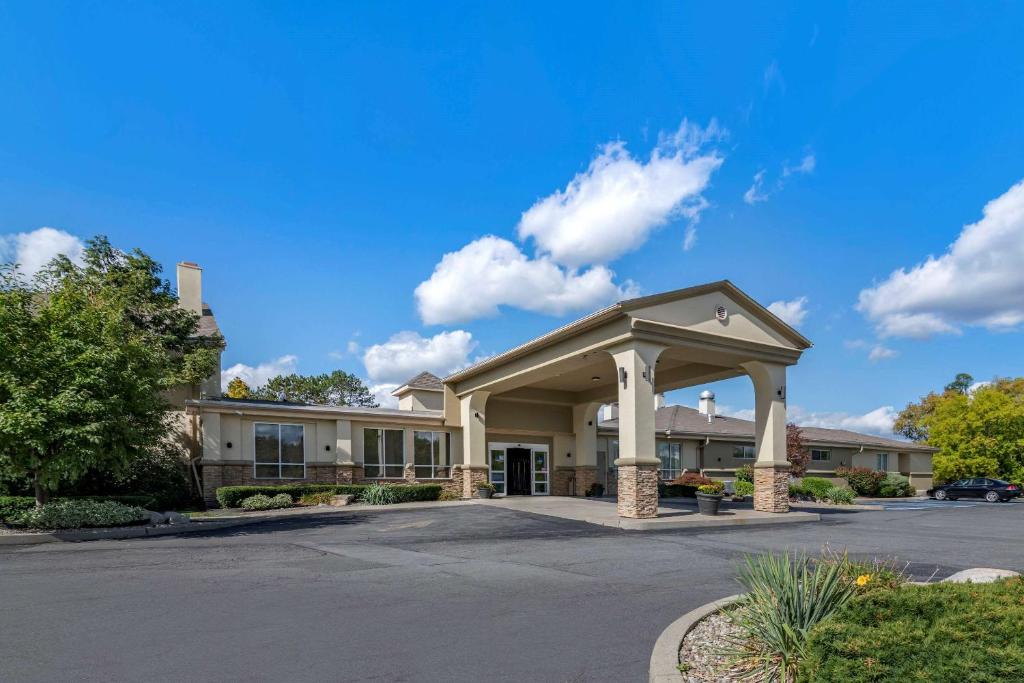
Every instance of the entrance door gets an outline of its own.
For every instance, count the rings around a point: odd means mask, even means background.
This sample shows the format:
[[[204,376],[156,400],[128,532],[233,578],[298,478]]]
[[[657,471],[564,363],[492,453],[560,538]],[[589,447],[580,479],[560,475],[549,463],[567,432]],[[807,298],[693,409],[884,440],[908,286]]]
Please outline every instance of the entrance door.
[[[532,495],[531,476],[531,449],[511,447],[506,449],[506,459],[508,495]]]

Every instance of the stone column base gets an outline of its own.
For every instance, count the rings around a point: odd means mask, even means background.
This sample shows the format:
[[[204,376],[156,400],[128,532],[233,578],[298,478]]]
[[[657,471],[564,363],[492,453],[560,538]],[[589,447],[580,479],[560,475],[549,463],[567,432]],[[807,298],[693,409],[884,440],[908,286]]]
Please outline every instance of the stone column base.
[[[640,465],[620,465],[618,469],[617,502],[617,512],[620,517],[643,519],[657,517],[658,497],[658,465],[650,464]]]
[[[478,485],[489,481],[489,467],[486,465],[456,465],[461,471],[462,475],[463,489],[462,494],[463,498],[476,498]]]
[[[336,483],[341,484],[353,484],[356,480],[355,472],[356,470],[356,463],[351,462],[337,464],[337,474]]]
[[[582,497],[586,495],[587,491],[597,480],[597,466],[576,466],[575,472],[576,495]]]
[[[756,511],[785,513],[789,511],[789,464],[781,464],[768,463],[754,465],[754,489],[753,503]]]

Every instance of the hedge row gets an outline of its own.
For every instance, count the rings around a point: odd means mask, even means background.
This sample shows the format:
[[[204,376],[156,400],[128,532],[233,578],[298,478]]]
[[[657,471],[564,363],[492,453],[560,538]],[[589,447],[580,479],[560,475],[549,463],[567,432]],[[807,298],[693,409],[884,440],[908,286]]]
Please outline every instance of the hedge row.
[[[96,502],[116,502],[126,506],[147,509],[153,509],[157,500],[155,496],[143,494],[132,495],[88,496],[60,497],[53,499],[53,502],[64,500],[76,500]],[[8,523],[9,519],[19,516],[35,507],[35,498],[30,496],[0,496],[0,523]]]
[[[287,485],[247,486],[233,486],[221,487],[216,490],[216,498],[222,508],[238,508],[243,500],[254,495],[264,495],[270,497],[283,493],[289,494],[295,501],[307,494],[331,492],[336,495],[353,494],[359,501],[368,484],[288,484]],[[438,484],[386,484],[394,491],[396,502],[430,501],[439,499],[443,487]]]
[[[843,608],[811,630],[807,642],[807,652],[799,667],[798,682],[841,681],[852,683],[867,683],[879,681],[951,681],[998,682],[1024,679],[1024,580],[1018,577],[989,584],[969,584],[943,583],[875,591],[853,599]]]

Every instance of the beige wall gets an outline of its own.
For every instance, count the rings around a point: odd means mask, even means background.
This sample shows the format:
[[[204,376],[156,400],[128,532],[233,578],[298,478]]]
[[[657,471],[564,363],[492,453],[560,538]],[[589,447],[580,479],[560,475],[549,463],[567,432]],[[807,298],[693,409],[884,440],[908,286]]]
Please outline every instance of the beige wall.
[[[572,408],[568,406],[511,401],[492,398],[486,403],[486,426],[488,431],[508,431],[513,432],[521,430],[527,433],[560,433],[569,435],[573,434]]]
[[[444,393],[439,391],[410,390],[399,398],[399,409],[406,410],[444,410]]]
[[[698,331],[764,343],[792,347],[792,342],[788,341],[776,330],[760,320],[724,293],[720,292],[712,292],[697,297],[657,305],[631,312],[632,317],[651,320],[686,327]],[[724,322],[717,320],[712,313],[720,305],[725,306],[729,315]]]

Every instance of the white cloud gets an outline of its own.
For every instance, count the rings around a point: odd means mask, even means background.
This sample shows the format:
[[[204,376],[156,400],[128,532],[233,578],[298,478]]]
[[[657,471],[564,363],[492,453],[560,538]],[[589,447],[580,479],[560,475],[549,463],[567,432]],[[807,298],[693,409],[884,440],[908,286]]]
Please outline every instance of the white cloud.
[[[1009,331],[1024,322],[1024,230],[1024,180],[984,206],[982,220],[964,227],[955,242],[939,257],[929,256],[925,261],[908,270],[901,268],[895,271],[883,282],[860,292],[857,309],[873,322],[880,335],[926,338],[936,334],[961,332],[961,326],[981,326],[994,331]]]
[[[852,414],[844,412],[808,412],[798,406],[788,406],[788,419],[802,427],[818,427],[847,430],[892,437],[892,425],[898,413],[893,406],[882,406],[863,414]]]
[[[808,174],[813,172],[816,166],[816,157],[812,154],[808,154],[801,159],[801,163],[796,166],[789,166],[788,163],[784,164],[782,175],[784,178],[794,174]]]
[[[367,388],[381,408],[398,408],[398,398],[392,395],[392,392],[400,386],[398,383],[384,383],[372,385]]]
[[[877,344],[872,348],[868,354],[869,361],[874,362],[894,358],[899,355],[898,351],[884,346],[885,345]]]
[[[42,227],[32,231],[0,236],[0,261],[18,263],[23,274],[27,276],[33,276],[59,254],[63,254],[76,263],[81,264],[84,246],[80,239],[64,231],[48,227]]]
[[[773,87],[778,87],[780,91],[784,93],[786,88],[785,81],[777,62],[773,61],[769,66],[765,68],[763,77],[764,87],[766,92]]]
[[[723,160],[716,152],[700,152],[708,141],[723,136],[722,132],[713,121],[705,130],[684,120],[677,132],[659,135],[659,143],[646,162],[633,157],[622,142],[607,142],[585,170],[576,175],[566,187],[538,201],[522,215],[518,228],[518,238],[523,241],[533,238],[540,253],[570,268],[606,263],[642,245],[653,231],[678,216],[695,221],[708,203],[701,195]],[[687,236],[691,246],[694,238]]]
[[[743,195],[744,202],[751,205],[767,200],[769,195],[765,192],[763,187],[766,171],[762,169],[754,175],[752,184]]]
[[[228,384],[233,378],[238,377],[252,388],[264,385],[270,378],[277,376],[295,373],[298,357],[294,355],[285,355],[273,360],[254,366],[238,363],[221,372],[222,387],[226,388]]]
[[[767,307],[767,309],[788,324],[795,327],[800,325],[805,318],[808,312],[806,306],[808,300],[806,296],[787,301],[781,300],[770,303]]]
[[[529,259],[513,242],[494,236],[485,236],[442,258],[430,278],[419,285],[415,291],[420,316],[426,324],[445,324],[496,315],[500,306],[507,305],[535,312],[558,315],[575,310],[590,309],[636,295],[637,288],[631,281],[620,287],[613,282],[614,272],[601,265],[581,272],[563,268],[547,257]]]
[[[469,364],[469,356],[478,345],[470,333],[462,330],[441,332],[427,339],[412,331],[399,332],[383,343],[369,346],[364,353],[363,361],[372,383],[376,385],[392,384],[392,390],[405,381],[425,370],[442,377]]]

